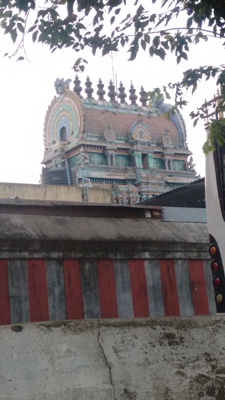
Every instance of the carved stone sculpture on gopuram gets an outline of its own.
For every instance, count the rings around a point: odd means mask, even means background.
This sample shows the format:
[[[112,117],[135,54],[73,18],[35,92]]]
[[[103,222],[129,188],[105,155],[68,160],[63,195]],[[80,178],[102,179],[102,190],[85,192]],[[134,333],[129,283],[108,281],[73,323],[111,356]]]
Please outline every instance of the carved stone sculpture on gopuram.
[[[143,85],[138,94],[132,81],[128,92],[121,81],[117,89],[111,79],[107,88],[100,78],[95,92],[88,76],[82,88],[79,76],[75,76],[73,89],[70,89],[70,79],[65,80],[57,78],[55,82],[56,94],[47,111],[44,127],[44,144],[45,148],[41,180],[42,184],[67,185],[73,185],[112,188],[112,202],[116,203],[131,204],[147,199],[188,183],[198,178],[194,169],[194,165],[186,141],[186,128],[184,120],[179,111],[171,113],[169,119],[166,115],[173,106],[165,103],[163,98],[154,100],[150,105]]]

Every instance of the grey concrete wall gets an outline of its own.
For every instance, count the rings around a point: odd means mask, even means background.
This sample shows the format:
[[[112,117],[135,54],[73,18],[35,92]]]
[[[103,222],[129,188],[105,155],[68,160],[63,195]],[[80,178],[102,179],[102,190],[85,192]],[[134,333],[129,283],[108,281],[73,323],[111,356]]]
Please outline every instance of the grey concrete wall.
[[[169,222],[158,219],[105,218],[101,217],[96,218],[88,217],[55,216],[49,215],[31,215],[7,214],[0,214],[0,240],[21,240],[25,241],[30,240],[34,241],[43,240],[78,241],[97,241],[126,243],[127,242],[147,242],[150,246],[154,243],[170,243],[170,245],[174,243],[182,243],[193,246],[197,245],[208,244],[208,236],[206,224],[200,223],[189,223]]]
[[[121,400],[225,400],[225,324],[224,317],[194,317],[189,318],[143,319],[118,321],[112,320],[73,322],[19,325],[8,327],[0,327],[0,400]]]
[[[0,182],[0,199],[4,199],[18,197],[19,199],[32,200],[60,201],[71,202],[71,201],[81,203],[84,201],[82,195],[82,188],[78,186],[76,187],[69,186],[51,185],[26,184],[10,183],[6,183]],[[88,189],[88,203],[94,203],[107,204],[111,203],[111,189],[103,188],[100,189],[93,187]]]

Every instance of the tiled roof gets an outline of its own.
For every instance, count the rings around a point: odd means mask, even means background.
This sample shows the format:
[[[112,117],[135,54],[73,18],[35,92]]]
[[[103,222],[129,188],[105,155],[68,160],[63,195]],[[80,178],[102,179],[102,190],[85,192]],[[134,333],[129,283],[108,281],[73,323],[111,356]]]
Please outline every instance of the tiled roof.
[[[126,112],[114,111],[108,111],[91,108],[84,109],[85,119],[85,128],[88,133],[99,134],[103,134],[106,129],[112,129],[117,137],[126,137],[127,132],[130,132],[131,127],[134,122],[140,121],[148,127],[152,140],[159,140],[163,135],[166,129],[168,132],[168,134],[173,144],[180,144],[179,137],[176,127],[170,120],[164,116],[154,117],[131,112],[127,110]]]
[[[142,204],[147,205],[158,206],[177,207],[200,208],[205,208],[205,185],[204,187],[205,182],[204,177],[191,182],[187,184],[159,195],[146,201],[142,202]]]

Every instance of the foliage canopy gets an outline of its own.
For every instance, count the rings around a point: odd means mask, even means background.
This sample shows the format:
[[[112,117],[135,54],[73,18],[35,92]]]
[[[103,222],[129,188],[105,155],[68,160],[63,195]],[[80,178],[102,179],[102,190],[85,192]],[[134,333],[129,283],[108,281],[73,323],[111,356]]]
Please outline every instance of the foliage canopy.
[[[149,52],[150,57],[156,56],[164,60],[168,54],[173,53],[178,64],[182,59],[187,61],[191,45],[207,40],[211,36],[219,40],[225,45],[225,13],[224,0],[133,0],[131,8],[131,0],[83,0],[0,0],[0,23],[5,34],[9,35],[16,46],[15,56],[22,61],[21,49],[26,55],[25,38],[30,34],[33,42],[39,42],[49,46],[51,51],[68,47],[77,53],[86,48],[91,48],[94,55],[97,51],[101,51],[103,56],[124,47],[129,53],[129,60],[134,60],[141,49]],[[210,132],[208,143],[204,144],[204,151],[213,150],[214,141],[218,139],[218,129],[217,112],[225,109],[225,67],[211,65],[185,70],[181,82],[171,83],[161,91],[157,89],[149,93],[150,97],[164,94],[168,99],[170,95],[168,89],[175,91],[175,105],[181,107],[186,104],[182,97],[184,89],[189,88],[194,92],[202,79],[216,78],[216,82],[219,86],[221,95],[211,101],[204,104],[197,110],[191,113],[195,125],[198,119],[208,117],[207,122]],[[74,65],[75,70],[84,70],[85,59],[78,57]],[[178,21],[183,21],[182,27],[178,25]],[[214,104],[214,108],[209,113],[209,108]],[[219,142],[223,141],[219,134]]]

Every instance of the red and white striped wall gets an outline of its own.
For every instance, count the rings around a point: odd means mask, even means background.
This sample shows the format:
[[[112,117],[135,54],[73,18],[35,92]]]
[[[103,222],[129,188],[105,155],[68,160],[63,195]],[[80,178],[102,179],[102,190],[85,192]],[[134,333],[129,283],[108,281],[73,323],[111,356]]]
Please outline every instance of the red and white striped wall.
[[[103,318],[125,318],[146,317],[207,315],[216,313],[210,267],[209,262],[200,260],[176,260],[168,259],[156,260],[86,259],[8,259],[0,261],[0,324],[9,324],[55,320]]]

